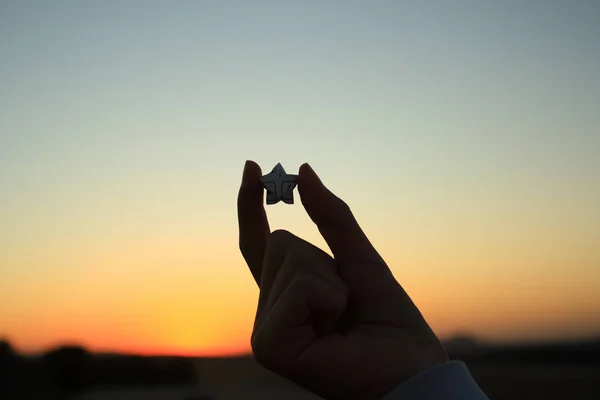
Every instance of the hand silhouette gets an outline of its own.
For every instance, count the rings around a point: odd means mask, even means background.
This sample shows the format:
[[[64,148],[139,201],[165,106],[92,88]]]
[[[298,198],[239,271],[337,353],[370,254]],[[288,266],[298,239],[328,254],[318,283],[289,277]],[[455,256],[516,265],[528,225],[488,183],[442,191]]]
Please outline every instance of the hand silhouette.
[[[240,250],[261,290],[251,343],[254,354],[260,364],[327,399],[379,399],[401,383],[422,370],[447,361],[447,356],[438,339],[363,232],[348,206],[326,188],[308,164],[301,165],[298,177],[298,188],[303,206],[329,246],[334,258],[311,244],[282,229],[271,233],[264,208],[260,166],[249,160],[245,166],[238,201]]]

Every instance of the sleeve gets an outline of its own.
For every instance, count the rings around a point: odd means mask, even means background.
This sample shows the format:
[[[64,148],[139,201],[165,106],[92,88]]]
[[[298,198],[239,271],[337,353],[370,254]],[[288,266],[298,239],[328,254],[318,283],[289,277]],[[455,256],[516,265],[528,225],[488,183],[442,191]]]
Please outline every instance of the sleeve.
[[[421,372],[406,381],[381,399],[384,400],[489,400],[474,380],[464,363],[456,360],[437,365]]]

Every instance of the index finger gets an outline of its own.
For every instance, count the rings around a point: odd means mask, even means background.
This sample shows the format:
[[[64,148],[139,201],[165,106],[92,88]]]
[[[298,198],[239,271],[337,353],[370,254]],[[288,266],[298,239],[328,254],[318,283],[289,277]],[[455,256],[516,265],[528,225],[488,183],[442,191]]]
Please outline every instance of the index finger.
[[[240,250],[256,282],[260,286],[262,267],[270,231],[269,225],[263,203],[264,189],[261,182],[262,173],[259,165],[249,160],[245,163],[241,186],[239,190],[237,202],[239,233],[239,244]]]
[[[350,318],[364,323],[398,321],[398,310],[412,310],[416,310],[411,300],[396,280],[385,262],[371,243],[359,225],[348,205],[325,187],[316,174],[307,163],[300,167],[298,186],[302,203],[310,217],[316,225],[330,248],[339,267],[339,275],[350,291],[349,306],[352,311]]]
[[[307,164],[303,164],[300,168],[298,179],[298,188],[302,203],[309,216],[317,226],[320,232],[330,248],[335,258],[341,265],[345,265],[359,262],[378,263],[385,263],[361,228],[347,204],[326,188],[312,168]]]

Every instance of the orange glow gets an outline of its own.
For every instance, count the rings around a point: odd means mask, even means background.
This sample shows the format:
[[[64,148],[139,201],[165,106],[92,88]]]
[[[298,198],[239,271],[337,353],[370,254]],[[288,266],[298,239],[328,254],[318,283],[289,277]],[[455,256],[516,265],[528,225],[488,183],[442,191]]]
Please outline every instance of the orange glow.
[[[258,291],[236,248],[224,245],[222,239],[202,240],[174,236],[124,242],[101,254],[96,248],[93,260],[84,253],[68,253],[68,259],[85,267],[72,274],[25,281],[0,295],[3,304],[7,304],[25,291],[36,295],[0,311],[0,326],[19,350],[37,352],[62,343],[78,343],[94,351],[148,354],[172,354],[202,356],[223,356],[250,353],[249,344]],[[503,341],[590,336],[600,331],[600,319],[596,318],[600,297],[594,287],[594,277],[585,280],[557,267],[552,278],[544,274],[545,259],[490,256],[484,252],[461,253],[458,247],[447,253],[442,245],[438,253],[430,254],[417,248],[411,253],[398,254],[392,244],[382,241],[381,251],[398,279],[405,287],[441,338],[459,332],[470,332],[486,340]],[[518,277],[509,268],[514,263],[527,263],[528,269]],[[490,258],[485,269],[476,267]],[[58,251],[56,262],[67,255]]]

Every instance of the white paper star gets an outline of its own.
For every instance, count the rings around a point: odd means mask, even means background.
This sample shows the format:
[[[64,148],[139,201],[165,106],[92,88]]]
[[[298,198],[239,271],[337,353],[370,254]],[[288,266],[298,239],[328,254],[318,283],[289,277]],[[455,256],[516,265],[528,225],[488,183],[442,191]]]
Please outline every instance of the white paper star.
[[[269,174],[263,176],[261,180],[267,192],[266,200],[267,204],[275,204],[281,201],[287,204],[293,204],[293,190],[296,186],[297,182],[297,175],[287,174],[286,173],[282,165],[278,163]]]

